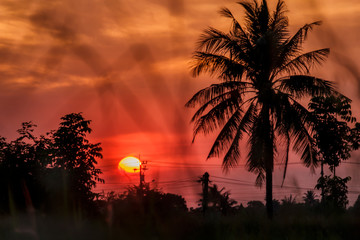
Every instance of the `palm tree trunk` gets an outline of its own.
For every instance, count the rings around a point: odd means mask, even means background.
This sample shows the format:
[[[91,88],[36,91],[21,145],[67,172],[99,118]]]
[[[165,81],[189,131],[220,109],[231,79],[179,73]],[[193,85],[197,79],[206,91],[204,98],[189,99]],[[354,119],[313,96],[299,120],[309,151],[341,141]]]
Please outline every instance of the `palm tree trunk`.
[[[324,184],[321,184],[321,202],[324,203]],[[321,162],[321,177],[322,181],[324,177],[324,172],[323,168],[324,164],[324,159],[322,159]]]
[[[272,185],[272,169],[270,169],[266,168],[266,205],[267,215],[269,219],[272,219],[273,217],[273,202]]]
[[[274,147],[273,140],[274,142],[272,126],[270,120],[269,108],[265,107],[264,125],[265,129],[265,162],[266,185],[266,205],[267,215],[269,219],[273,219],[273,209],[272,178],[274,157],[273,152],[274,154]]]

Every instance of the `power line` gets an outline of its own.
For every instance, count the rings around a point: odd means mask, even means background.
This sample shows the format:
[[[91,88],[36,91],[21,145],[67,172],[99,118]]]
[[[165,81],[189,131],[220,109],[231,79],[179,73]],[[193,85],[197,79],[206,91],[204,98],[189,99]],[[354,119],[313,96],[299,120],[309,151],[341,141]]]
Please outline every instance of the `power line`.
[[[184,188],[193,187],[200,186],[197,184],[190,184],[192,185],[179,186],[175,186],[171,187],[171,189]]]
[[[223,164],[210,164],[206,163],[202,164],[181,162],[174,162],[158,161],[154,162],[148,161],[148,165],[156,167],[173,168],[221,168]],[[103,165],[99,166],[100,170],[102,168],[112,168],[117,169],[117,164],[111,164],[107,165]],[[347,162],[345,161],[340,164],[345,164],[360,165],[360,162]],[[288,165],[300,165],[305,163],[299,162],[289,162]],[[239,168],[246,167],[246,164],[240,164],[233,167],[234,168]],[[274,166],[282,166],[285,164],[283,163],[274,163]]]
[[[220,177],[211,175],[213,176],[210,176],[213,178],[217,178],[221,179],[234,181],[238,182],[251,183],[251,182],[238,179],[230,178]]]
[[[351,164],[360,165],[360,162],[348,162],[344,161],[346,162],[341,162],[342,165],[343,163],[346,164]]]
[[[239,179],[230,178],[215,176],[211,176],[211,178],[215,178],[212,182],[220,183],[233,184],[244,186],[249,186],[256,187],[253,182],[241,180]],[[195,182],[199,180],[195,178],[184,178],[186,179],[173,180],[163,181],[159,181],[149,182],[149,183],[162,185],[163,184],[174,184]],[[314,187],[308,187],[292,186],[284,185],[282,186],[277,184],[273,184],[273,187],[280,188],[284,188],[305,189],[314,189]],[[108,184],[113,185],[135,185],[135,183],[131,182],[106,182],[104,183],[98,183],[98,184],[103,186]],[[360,186],[352,186],[352,185],[348,187],[355,188],[360,188]],[[216,178],[221,179],[222,180],[216,180],[217,179]]]
[[[237,185],[250,186],[254,187],[254,184],[246,183],[239,183],[224,181],[217,181],[218,183],[233,184]]]
[[[175,183],[190,182],[195,182],[198,180],[193,179],[195,180],[185,180],[179,181],[175,180],[173,181],[169,181],[159,182],[155,181],[152,183],[161,184],[171,184]]]

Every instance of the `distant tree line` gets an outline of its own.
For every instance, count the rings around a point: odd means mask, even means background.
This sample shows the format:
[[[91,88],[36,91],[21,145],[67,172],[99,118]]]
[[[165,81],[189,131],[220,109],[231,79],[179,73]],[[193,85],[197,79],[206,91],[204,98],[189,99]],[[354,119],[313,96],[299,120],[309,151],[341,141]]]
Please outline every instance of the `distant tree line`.
[[[327,176],[323,177],[320,177],[318,183],[313,189],[320,189],[319,182],[323,180],[321,187],[324,188],[322,196],[317,196],[313,190],[309,190],[303,195],[302,200],[304,201],[297,201],[293,195],[287,196],[280,200],[273,199],[274,205],[274,212],[277,215],[281,214],[285,211],[302,214],[301,211],[312,212],[319,215],[333,213],[345,213],[348,202],[348,188],[346,184],[350,179],[350,177],[341,178],[337,176]],[[220,189],[217,184],[213,184],[210,180],[210,175],[206,172],[199,180],[203,187],[198,206],[196,209],[192,208],[191,211],[201,213],[205,216],[216,213],[224,216],[238,214],[242,211],[254,211],[258,213],[265,213],[265,205],[260,201],[253,200],[248,202],[246,208],[242,204],[238,205],[236,201],[230,197],[230,191],[225,191],[224,187]],[[360,195],[352,207],[348,208],[350,212],[360,213]]]

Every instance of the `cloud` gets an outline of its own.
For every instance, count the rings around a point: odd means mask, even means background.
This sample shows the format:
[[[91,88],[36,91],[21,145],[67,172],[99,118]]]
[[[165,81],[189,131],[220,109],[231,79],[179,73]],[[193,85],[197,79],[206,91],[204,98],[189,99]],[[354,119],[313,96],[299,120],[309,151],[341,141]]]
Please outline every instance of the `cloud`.
[[[163,132],[191,132],[192,126],[188,124],[189,112],[183,106],[186,101],[195,91],[217,80],[206,77],[191,79],[189,72],[189,62],[197,40],[203,29],[211,25],[225,31],[229,28],[229,20],[219,16],[218,11],[223,6],[229,7],[241,21],[243,12],[235,1],[201,0],[197,1],[181,0],[159,0],[143,1],[108,0],[102,1],[93,0],[83,1],[61,0],[5,0],[0,2],[1,15],[0,28],[2,34],[0,38],[0,96],[13,96],[20,99],[24,96],[34,94],[56,106],[61,105],[61,109],[52,108],[40,101],[34,101],[34,115],[42,116],[46,113],[55,116],[67,110],[72,111],[84,108],[94,119],[103,123],[103,134],[115,134],[111,129],[116,129],[116,135],[120,132],[158,131]],[[343,61],[339,58],[330,59],[333,72],[349,71],[356,75],[360,64],[356,61],[359,49],[355,50],[356,42],[356,35],[348,35],[350,40],[344,39],[344,32],[355,34],[359,18],[357,14],[359,4],[353,0],[349,0],[340,3],[333,0],[324,2],[314,1],[287,1],[292,29],[314,20],[323,19],[327,21],[320,29],[316,41],[307,47],[311,48],[318,45],[322,47],[330,46],[333,52],[340,52],[347,57],[347,61]],[[24,113],[20,118],[26,119],[27,112],[17,104],[13,105]],[[339,29],[342,19],[349,19],[347,23]],[[317,70],[321,75],[331,70]],[[323,33],[333,26],[331,33]],[[126,127],[117,127],[119,122]],[[89,102],[89,108],[83,102]],[[277,1],[270,1],[273,6]],[[339,67],[339,62],[346,66]]]

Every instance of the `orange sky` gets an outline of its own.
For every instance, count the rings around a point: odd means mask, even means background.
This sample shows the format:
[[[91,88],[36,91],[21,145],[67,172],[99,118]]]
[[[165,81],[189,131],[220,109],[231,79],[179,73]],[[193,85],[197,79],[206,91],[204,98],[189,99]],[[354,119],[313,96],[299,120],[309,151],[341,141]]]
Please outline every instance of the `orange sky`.
[[[217,80],[204,76],[194,79],[189,72],[189,63],[198,37],[208,25],[227,31],[230,22],[218,16],[217,11],[224,6],[229,7],[240,20],[243,14],[235,1],[201,0],[139,0],[135,1],[115,0],[36,0],[1,0],[0,7],[0,134],[11,139],[21,122],[31,120],[38,125],[38,134],[57,128],[61,116],[73,112],[83,112],[85,117],[92,120],[93,133],[91,139],[102,142],[104,150],[104,158],[100,163],[107,184],[101,187],[106,190],[123,188],[128,182],[137,183],[137,175],[120,173],[117,169],[118,160],[128,155],[141,155],[141,159],[149,161],[146,179],[159,181],[158,186],[167,191],[184,194],[192,207],[198,198],[195,194],[201,187],[187,180],[195,179],[207,170],[211,176],[241,179],[252,184],[256,176],[239,167],[224,176],[219,166],[221,159],[204,160],[213,138],[209,137],[199,137],[195,144],[191,144],[192,127],[189,123],[192,111],[184,107],[185,102],[199,89]],[[360,118],[359,84],[360,54],[360,2],[356,0],[296,0],[287,0],[291,30],[313,21],[322,20],[324,25],[314,31],[305,49],[331,47],[331,56],[324,66],[313,72],[317,75],[336,82],[340,90],[354,100],[353,111]],[[317,178],[304,167],[295,164],[290,166],[286,182],[287,186],[313,187]],[[219,182],[213,181],[231,191],[234,198],[242,202],[254,199],[264,200],[264,190],[258,190],[251,186]],[[359,165],[344,164],[338,173],[352,176],[351,191],[360,191]],[[291,189],[274,188],[275,197],[280,198],[291,193],[301,199],[302,192]],[[275,184],[281,184],[282,167],[278,166],[275,171]],[[360,155],[358,151],[350,161],[355,161]],[[300,161],[296,155],[292,155],[292,162]],[[171,181],[181,179],[185,182],[175,184]],[[276,1],[268,1],[272,7]]]

